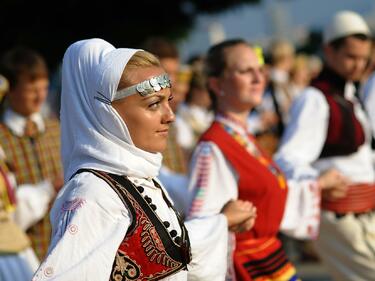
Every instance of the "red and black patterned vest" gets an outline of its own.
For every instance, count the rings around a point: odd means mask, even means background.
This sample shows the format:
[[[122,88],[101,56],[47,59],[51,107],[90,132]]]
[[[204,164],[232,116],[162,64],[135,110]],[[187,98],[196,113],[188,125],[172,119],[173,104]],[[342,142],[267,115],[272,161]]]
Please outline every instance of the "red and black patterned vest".
[[[321,91],[326,99],[329,107],[329,121],[327,135],[320,157],[321,158],[336,156],[343,156],[351,154],[357,151],[359,147],[365,142],[365,136],[362,126],[355,116],[353,103],[344,97],[344,93],[346,81],[331,70],[332,69],[325,68],[317,78],[310,84]]]
[[[115,191],[126,207],[130,210],[133,220],[117,252],[109,280],[121,281],[136,280],[159,280],[172,275],[182,270],[187,270],[187,265],[191,259],[189,238],[188,233],[177,212],[176,213],[181,229],[181,237],[176,237],[177,232],[174,230],[168,232],[169,222],[162,222],[155,212],[157,207],[152,203],[152,199],[146,196],[142,196],[143,190],[143,186],[136,186],[125,177],[92,170],[81,169],[78,173],[85,171],[90,172],[107,182],[110,187]],[[171,203],[162,191],[163,197],[168,206],[173,208]],[[155,181],[155,186],[160,187]]]
[[[257,159],[253,156],[230,135],[224,129],[218,122],[214,122],[208,130],[201,136],[201,141],[210,141],[214,143],[218,146],[225,157],[231,164],[239,176],[238,186],[239,194],[239,199],[251,201],[257,208],[257,217],[254,227],[249,231],[237,234],[237,241],[247,240],[255,238],[272,237],[278,233],[285,206],[287,191],[287,187],[281,187],[278,179],[272,171],[279,171],[275,164],[269,159],[272,166],[271,170]]]

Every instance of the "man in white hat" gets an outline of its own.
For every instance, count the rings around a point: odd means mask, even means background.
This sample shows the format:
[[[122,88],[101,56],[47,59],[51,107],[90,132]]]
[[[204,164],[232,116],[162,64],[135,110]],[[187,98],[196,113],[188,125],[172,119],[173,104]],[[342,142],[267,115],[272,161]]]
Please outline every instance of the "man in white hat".
[[[280,146],[275,158],[290,180],[301,182],[310,180],[321,187],[322,208],[321,212],[319,236],[314,243],[318,253],[335,280],[375,280],[375,175],[371,152],[371,136],[367,117],[355,95],[356,90],[355,83],[361,79],[369,58],[371,46],[371,32],[361,16],[351,11],[342,11],[337,13],[324,31],[324,46],[325,64],[321,73],[293,104],[290,121],[283,136]],[[316,179],[323,174],[328,175],[323,182]]]

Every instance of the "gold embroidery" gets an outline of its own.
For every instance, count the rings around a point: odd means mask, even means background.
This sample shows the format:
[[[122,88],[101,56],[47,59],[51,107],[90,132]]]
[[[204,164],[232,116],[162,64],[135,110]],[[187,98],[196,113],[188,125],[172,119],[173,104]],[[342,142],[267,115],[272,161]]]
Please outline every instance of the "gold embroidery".
[[[132,260],[127,256],[121,253],[122,252],[117,252],[115,260],[115,264],[113,268],[112,278],[116,281],[133,280],[138,280],[141,276],[140,266],[138,265]]]

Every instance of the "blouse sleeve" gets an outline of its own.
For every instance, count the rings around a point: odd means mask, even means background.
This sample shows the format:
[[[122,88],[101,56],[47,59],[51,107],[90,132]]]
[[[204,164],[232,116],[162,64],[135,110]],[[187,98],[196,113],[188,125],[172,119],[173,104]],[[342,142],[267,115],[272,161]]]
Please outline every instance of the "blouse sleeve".
[[[275,160],[287,176],[288,179],[292,178],[296,180],[309,178],[314,180],[318,175],[318,171],[312,167],[312,163],[317,160],[322,150],[326,137],[328,125],[329,109],[323,94],[316,89],[309,88],[297,98],[291,109],[290,121],[287,126],[283,136],[278,150],[275,156]]]
[[[229,242],[227,220],[224,215],[220,214],[221,208],[230,200],[238,199],[237,180],[237,176],[233,169],[227,161],[217,146],[211,142],[201,142],[196,149],[192,159],[189,187],[190,209],[186,212],[189,219],[186,223],[191,241],[193,259],[190,265],[188,273],[188,280],[201,280],[205,281],[213,280],[224,281],[228,264],[228,240]]]
[[[280,147],[274,157],[276,162],[286,175],[288,180],[288,194],[283,219],[281,225],[281,230],[285,233],[293,237],[300,239],[312,239],[316,238],[319,228],[320,206],[320,191],[316,181],[319,172],[311,165],[319,157],[325,140],[328,123],[328,106],[322,94],[317,90],[309,87],[296,101],[292,108],[290,122],[288,125],[281,141]]]
[[[210,281],[214,280],[219,281],[224,281],[227,268],[227,256],[228,234],[228,230],[227,221],[224,215],[219,214],[214,216],[189,220],[185,224],[189,232],[189,236],[191,244],[192,256],[192,260],[188,267],[188,281]]]
[[[315,239],[318,234],[320,222],[320,190],[316,182],[317,181],[305,180],[298,182],[289,179],[288,184],[288,194],[283,217],[280,228],[281,231],[289,236],[299,239]]]
[[[66,281],[81,280],[108,280],[117,250],[131,222],[130,214],[117,195],[104,181],[88,173],[84,173],[75,177],[60,193],[54,205],[51,213],[52,229],[52,239],[48,254],[36,273],[33,280],[62,280]]]
[[[227,202],[238,198],[237,180],[237,176],[234,170],[227,161],[217,146],[211,142],[201,142],[196,149],[191,164],[191,168],[190,181],[188,187],[190,201],[189,208],[186,213],[190,218],[214,215],[218,214]]]

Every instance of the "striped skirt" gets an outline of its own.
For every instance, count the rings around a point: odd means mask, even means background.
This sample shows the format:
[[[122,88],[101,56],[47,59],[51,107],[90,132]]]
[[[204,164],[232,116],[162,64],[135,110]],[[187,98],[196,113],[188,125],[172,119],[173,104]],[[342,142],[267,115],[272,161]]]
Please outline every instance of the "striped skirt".
[[[295,268],[288,259],[283,249],[280,241],[275,236],[270,238],[266,238],[254,240],[238,241],[236,244],[236,249],[234,253],[234,263],[237,281],[294,281],[301,280],[297,277]]]

